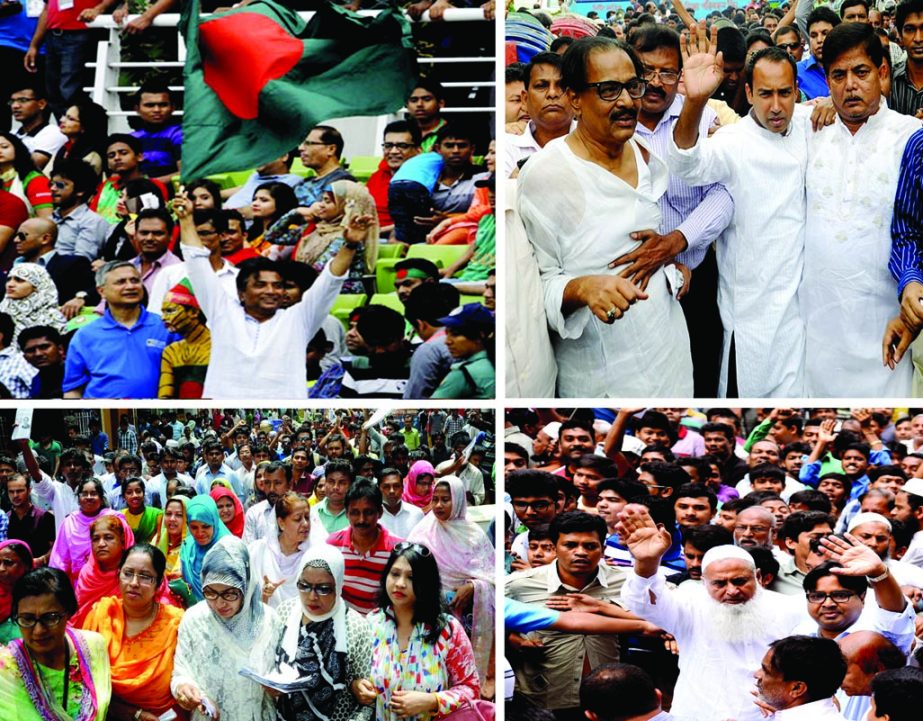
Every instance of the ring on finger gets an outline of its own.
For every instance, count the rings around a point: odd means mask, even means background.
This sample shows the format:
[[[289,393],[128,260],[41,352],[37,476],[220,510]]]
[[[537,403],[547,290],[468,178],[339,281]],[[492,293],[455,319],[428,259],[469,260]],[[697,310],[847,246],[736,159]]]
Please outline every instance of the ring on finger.
[[[607,312],[606,316],[609,323],[613,322],[616,318],[617,311],[615,307],[611,307]]]

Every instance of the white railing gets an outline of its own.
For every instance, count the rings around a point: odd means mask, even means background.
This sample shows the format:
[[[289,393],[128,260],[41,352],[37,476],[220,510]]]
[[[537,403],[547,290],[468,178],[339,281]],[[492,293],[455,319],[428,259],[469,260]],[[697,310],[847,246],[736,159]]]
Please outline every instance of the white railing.
[[[185,60],[185,45],[181,33],[177,32],[177,61],[160,61],[122,62],[121,57],[121,27],[115,24],[111,15],[100,15],[88,28],[108,31],[108,38],[98,43],[94,61],[87,65],[94,69],[93,86],[86,89],[93,101],[101,105],[108,114],[110,132],[129,132],[128,117],[136,115],[134,111],[123,110],[120,97],[137,92],[138,86],[119,85],[119,76],[121,68],[182,68]],[[333,122],[342,132],[356,138],[357,142],[351,143],[353,154],[378,154],[377,139],[381,137],[385,125],[398,116],[388,115],[375,118],[343,118]],[[496,86],[493,72],[495,59],[493,55],[481,57],[449,56],[417,59],[419,65],[460,64],[472,64],[472,79],[443,83],[446,88],[479,88]],[[493,22],[485,20],[482,8],[458,8],[445,11],[443,21],[452,23],[468,21]],[[481,107],[457,106],[443,108],[443,113],[483,113],[492,115],[495,111],[493,106]],[[152,26],[176,28],[180,17],[179,13],[164,13],[154,19]],[[306,20],[313,16],[314,12],[300,12],[300,16]],[[379,11],[359,11],[361,15],[376,16]],[[185,89],[181,86],[171,86],[171,90],[180,94]],[[361,134],[355,133],[357,126],[365,129]],[[367,144],[358,141],[361,136],[367,137]],[[426,11],[420,21],[430,20]],[[128,16],[125,23],[138,16]],[[179,117],[183,111],[175,111]]]

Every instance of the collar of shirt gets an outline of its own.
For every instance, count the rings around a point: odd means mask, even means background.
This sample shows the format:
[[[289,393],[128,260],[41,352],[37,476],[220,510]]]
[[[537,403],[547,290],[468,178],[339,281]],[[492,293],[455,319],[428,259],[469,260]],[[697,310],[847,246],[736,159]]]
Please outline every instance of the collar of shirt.
[[[821,73],[823,73],[823,69],[821,65],[813,55],[809,54],[808,58],[805,58],[797,64],[801,67],[806,71],[812,70],[815,68],[819,68]]]
[[[331,518],[337,518],[345,514],[346,510],[345,506],[339,513],[333,513],[328,510],[327,505],[327,500],[326,498],[321,501],[314,507],[321,513]]]
[[[33,262],[43,267],[45,267],[56,254],[56,249],[52,249],[44,254],[33,260],[27,260],[23,257],[17,257],[14,262],[14,265],[29,262]]]
[[[794,721],[802,719],[806,721],[812,721],[826,717],[835,718],[841,717],[833,702],[832,698],[828,698],[817,701],[782,710],[776,712],[772,718],[776,721],[783,719],[786,721]]]
[[[10,357],[14,357],[17,351],[13,346],[8,346],[0,351],[0,356],[5,358]]]
[[[179,257],[174,254],[171,251],[167,250],[151,264],[151,269],[147,272],[149,274],[160,268],[177,264],[182,262]],[[137,268],[140,269],[142,264],[142,257],[139,255],[129,261]]]
[[[150,315],[142,304],[140,307],[140,314],[134,325],[127,327],[117,322],[113,317],[107,305],[103,317],[95,322],[102,324],[99,329],[114,328],[118,328],[127,331],[132,331],[143,327],[150,322]],[[159,315],[155,321],[160,324]],[[134,435],[130,428],[127,432]],[[119,433],[121,437],[121,431]]]
[[[556,561],[547,565],[547,589],[549,594],[553,594],[562,588],[572,591],[573,587],[568,586],[561,580],[557,571],[558,562]],[[597,568],[597,576],[582,588],[590,587],[594,581],[598,582],[603,588],[608,588],[609,584],[604,572],[603,566],[601,563]],[[581,591],[584,589],[575,589]]]
[[[66,216],[61,216],[60,209],[55,208],[52,215],[52,219],[56,224],[61,225],[68,222],[78,222],[91,211],[86,203],[83,203],[79,205]]]

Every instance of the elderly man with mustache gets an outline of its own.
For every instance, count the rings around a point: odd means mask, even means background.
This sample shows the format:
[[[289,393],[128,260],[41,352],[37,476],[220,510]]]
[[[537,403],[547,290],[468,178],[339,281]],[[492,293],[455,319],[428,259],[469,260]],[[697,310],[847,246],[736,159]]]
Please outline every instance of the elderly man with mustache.
[[[689,338],[678,297],[688,285],[678,266],[660,267],[637,285],[621,275],[628,263],[617,265],[612,261],[636,249],[642,243],[637,231],[660,227],[661,212],[657,202],[667,190],[669,174],[666,166],[635,133],[645,88],[644,67],[631,47],[601,36],[576,40],[564,56],[561,81],[578,122],[575,130],[550,142],[529,158],[519,177],[518,210],[535,253],[543,286],[545,310],[552,335],[558,369],[557,394],[563,397],[646,396],[689,396],[693,389]]]

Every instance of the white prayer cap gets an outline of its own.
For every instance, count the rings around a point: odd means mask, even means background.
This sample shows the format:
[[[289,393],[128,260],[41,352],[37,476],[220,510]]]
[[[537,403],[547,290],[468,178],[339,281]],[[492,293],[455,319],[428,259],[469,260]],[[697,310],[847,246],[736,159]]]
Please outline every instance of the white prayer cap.
[[[749,552],[739,547],[731,545],[721,545],[712,548],[704,554],[701,567],[703,575],[710,564],[718,561],[729,560],[739,560],[744,562],[751,568],[755,570],[756,566],[752,556]]]
[[[596,433],[607,433],[610,429],[612,424],[604,420],[600,419],[596,419],[593,424],[593,428]]]
[[[901,490],[914,495],[923,497],[923,478],[911,478],[899,489]]]
[[[561,424],[560,422],[550,422],[541,429],[544,433],[557,442]]]
[[[891,523],[887,518],[880,514],[872,512],[862,512],[853,517],[853,518],[848,525],[847,531],[850,532],[856,527],[865,523],[879,523],[885,525],[889,531],[892,529]]]

